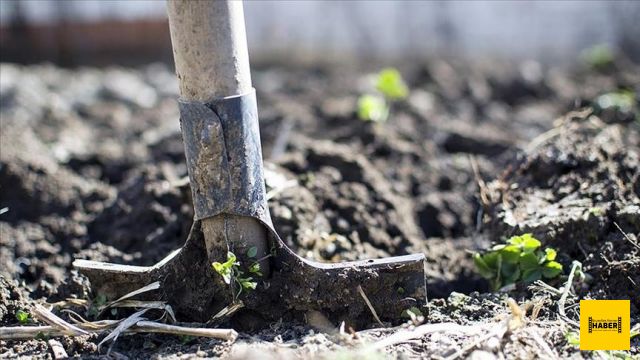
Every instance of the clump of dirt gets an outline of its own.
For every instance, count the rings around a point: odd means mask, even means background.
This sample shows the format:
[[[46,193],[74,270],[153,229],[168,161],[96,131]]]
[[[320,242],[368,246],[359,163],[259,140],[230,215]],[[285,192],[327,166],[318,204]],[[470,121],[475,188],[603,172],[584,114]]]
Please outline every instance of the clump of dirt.
[[[592,283],[585,295],[595,298],[610,299],[631,299],[631,314],[639,315],[640,299],[637,295],[640,282],[640,248],[638,237],[640,230],[640,134],[635,127],[622,123],[607,124],[590,109],[568,114],[557,126],[541,136],[501,177],[490,184],[488,190],[492,195],[488,213],[492,239],[497,239],[515,234],[530,232],[544,243],[559,248],[568,267],[572,259],[581,261],[585,272],[593,276]]]
[[[4,325],[13,324],[17,322],[16,314],[21,310],[27,312],[32,305],[32,301],[28,298],[28,294],[27,290],[18,286],[11,281],[0,275],[0,325]]]

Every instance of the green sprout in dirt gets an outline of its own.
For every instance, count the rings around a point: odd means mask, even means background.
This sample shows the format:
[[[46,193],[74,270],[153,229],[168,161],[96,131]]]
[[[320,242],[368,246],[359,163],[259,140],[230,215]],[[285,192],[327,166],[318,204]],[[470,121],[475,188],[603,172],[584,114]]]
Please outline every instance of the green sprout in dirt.
[[[580,343],[580,338],[578,333],[574,331],[567,331],[569,332],[565,333],[565,338],[568,344],[575,347],[579,347]]]
[[[636,104],[636,94],[631,90],[626,89],[623,89],[612,92],[606,93],[601,95],[597,98],[595,103],[597,110],[612,109],[623,112],[628,112],[632,111]]]
[[[371,95],[368,94],[360,96],[358,100],[358,115],[360,119],[369,121],[380,122],[384,122],[388,118],[389,112],[389,108],[384,98],[380,96],[376,95]]]
[[[420,316],[424,316],[421,310],[415,306],[408,309],[407,309],[402,312],[401,316],[407,318],[415,318]]]
[[[96,319],[97,319],[100,314],[101,310],[103,307],[107,302],[107,298],[104,294],[100,293],[99,292],[95,298],[91,300],[90,305],[87,310],[87,311],[86,315],[91,318]]]
[[[29,313],[21,309],[20,309],[16,311],[15,316],[16,318],[20,324],[24,325],[28,323],[30,319],[30,317]]]
[[[238,291],[236,295],[236,299],[241,294],[244,289],[245,291],[254,290],[257,286],[257,282],[253,280],[253,276],[247,276],[240,268],[240,263],[234,253],[228,251],[227,259],[224,263],[214,262],[212,264],[213,269],[221,276],[226,284],[231,284],[232,280],[238,287]],[[248,273],[257,276],[262,276],[261,270],[258,261],[256,261],[249,266]],[[257,254],[257,247],[251,247],[247,252],[247,256],[250,258],[255,258]]]
[[[376,94],[365,94],[360,96],[358,100],[358,117],[362,120],[378,122],[382,122],[386,121],[389,115],[390,105],[393,101],[397,101],[408,97],[409,90],[399,71],[393,68],[386,68],[376,75],[375,82]]]
[[[605,44],[600,44],[591,47],[587,49],[582,52],[581,56],[584,62],[590,67],[595,70],[601,70],[606,69],[612,66],[615,59],[613,51]]]
[[[473,257],[476,266],[480,275],[489,280],[495,291],[505,286],[518,282],[531,283],[544,277],[548,279],[557,277],[562,271],[562,265],[555,261],[557,254],[553,248],[540,249],[541,243],[530,234],[511,237],[506,244],[496,245],[490,250],[483,254],[475,253]]]
[[[189,335],[179,335],[180,342],[184,345],[188,344],[194,340],[196,339],[196,337]]]
[[[376,81],[376,89],[385,96],[385,98],[392,100],[398,100],[406,98],[409,92],[408,88],[398,70],[393,68],[384,68],[378,75]]]

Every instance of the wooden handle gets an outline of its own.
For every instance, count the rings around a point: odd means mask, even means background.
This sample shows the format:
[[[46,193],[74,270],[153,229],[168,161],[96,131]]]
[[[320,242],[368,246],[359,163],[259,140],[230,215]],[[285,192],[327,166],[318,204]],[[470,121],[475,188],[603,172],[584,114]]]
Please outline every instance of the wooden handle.
[[[252,89],[242,1],[233,1],[168,0],[167,7],[175,64],[182,98],[186,100],[207,101],[213,98],[244,94]]]
[[[248,93],[252,89],[242,1],[228,0],[207,1],[203,0],[168,0],[167,5],[170,30],[177,76],[179,80],[180,94],[184,100],[206,102],[212,99]],[[257,247],[257,257],[262,258],[269,252],[265,227],[253,218],[224,214],[202,220],[202,227],[210,261],[223,261],[227,259],[212,259],[213,250],[229,245],[240,259],[250,247]],[[263,274],[269,275],[269,267],[268,260],[260,263]]]

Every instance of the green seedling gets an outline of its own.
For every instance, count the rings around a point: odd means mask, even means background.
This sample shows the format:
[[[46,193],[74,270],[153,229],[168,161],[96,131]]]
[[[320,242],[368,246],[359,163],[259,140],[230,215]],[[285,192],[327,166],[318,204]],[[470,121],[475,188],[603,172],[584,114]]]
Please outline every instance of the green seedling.
[[[623,112],[631,112],[636,105],[636,94],[630,90],[623,89],[617,91],[606,93],[598,97],[595,102],[596,110],[612,109]]]
[[[376,95],[362,95],[358,100],[358,115],[360,119],[368,121],[383,122],[387,120],[389,113],[389,109],[385,99],[383,97]]]
[[[416,307],[412,307],[410,308],[405,310],[401,315],[403,317],[408,318],[412,318],[420,316],[423,316],[423,314],[421,310]]]
[[[581,55],[582,59],[587,65],[593,69],[598,70],[605,69],[613,65],[614,61],[614,55],[612,50],[608,46],[603,44],[599,44],[591,47],[583,51]]]
[[[540,250],[541,243],[530,234],[512,237],[504,244],[496,245],[490,250],[483,254],[475,253],[473,259],[480,275],[489,280],[495,291],[505,286],[519,282],[531,283],[542,278],[552,279],[562,273],[562,265],[555,261],[558,252],[551,248]]]
[[[383,94],[385,98],[392,100],[397,100],[406,98],[408,96],[409,90],[400,73],[396,68],[384,68],[378,75],[376,81],[376,89]]]
[[[218,274],[222,276],[225,283],[230,285],[232,277],[235,268],[239,267],[240,263],[237,260],[236,256],[232,252],[228,252],[227,257],[227,261],[223,263],[215,262],[212,263],[212,267]]]
[[[358,102],[358,116],[361,120],[379,122],[383,122],[387,120],[392,102],[406,98],[409,94],[409,90],[399,71],[393,68],[385,68],[376,75],[375,80],[375,94],[364,94],[359,97]]]
[[[253,246],[254,247],[249,248],[247,252],[247,256],[251,258],[255,258],[257,255],[257,247]]]
[[[602,208],[596,207],[591,207],[590,209],[589,207],[588,213],[598,217],[604,215],[604,211]]]
[[[16,311],[15,316],[19,323],[23,325],[27,324],[29,321],[30,317],[29,313],[23,310],[20,309]]]
[[[87,310],[87,316],[93,318],[97,318],[101,311],[103,307],[107,303],[107,299],[105,295],[100,293],[91,301],[89,308]]]
[[[195,340],[195,337],[190,335],[179,335],[180,342],[184,345],[185,345]]]
[[[568,344],[575,347],[579,347],[580,343],[580,338],[578,333],[573,331],[569,331],[565,334],[565,338]]]
[[[245,272],[240,269],[240,263],[232,252],[228,252],[227,259],[224,263],[214,262],[212,264],[213,269],[221,276],[226,284],[231,284],[232,280],[237,286],[236,300],[239,297],[243,290],[254,290],[257,286],[257,282],[253,281],[253,277],[249,276],[245,276]],[[260,267],[258,262],[252,263],[249,268],[249,272],[258,276],[261,276]],[[250,248],[247,252],[248,257],[255,257],[257,254],[257,248]]]

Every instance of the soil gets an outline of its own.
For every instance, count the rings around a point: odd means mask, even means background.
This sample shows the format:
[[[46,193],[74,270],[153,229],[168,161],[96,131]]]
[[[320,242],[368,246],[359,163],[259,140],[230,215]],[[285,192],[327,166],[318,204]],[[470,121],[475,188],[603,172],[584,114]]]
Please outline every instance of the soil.
[[[471,254],[515,234],[531,232],[546,245],[557,248],[565,274],[548,285],[561,289],[574,259],[581,262],[586,276],[576,284],[566,303],[568,317],[577,321],[579,298],[631,299],[632,325],[640,323],[640,239],[640,125],[637,105],[628,110],[602,109],[594,105],[598,96],[624,87],[640,93],[640,67],[621,58],[611,67],[597,71],[580,65],[567,69],[544,66],[534,62],[462,61],[453,59],[426,61],[399,66],[411,90],[409,98],[393,104],[389,120],[384,123],[361,122],[356,115],[357,96],[368,90],[367,73],[378,70],[371,65],[293,65],[263,64],[254,68],[253,79],[257,90],[270,212],[281,238],[301,256],[327,262],[384,257],[419,252],[425,253],[429,303],[425,323],[452,322],[464,325],[495,324],[511,313],[504,300],[510,296],[523,306],[539,304],[541,311],[535,316],[528,312],[528,325],[462,352],[462,358],[531,358],[549,356],[530,333],[534,327],[557,357],[595,357],[568,343],[565,333],[575,330],[557,314],[558,294],[536,285],[521,285],[494,294],[474,269]],[[170,68],[159,63],[136,69],[61,69],[50,65],[30,66],[0,65],[0,209],[8,208],[0,217],[0,326],[18,326],[14,312],[45,302],[95,298],[86,279],[71,268],[71,261],[79,258],[135,265],[152,265],[184,243],[192,223],[193,214],[178,120],[176,80]],[[450,357],[477,338],[461,334],[431,334],[386,348],[383,352],[358,350],[397,331],[391,328],[352,335],[334,334],[311,319],[306,322],[277,322],[265,328],[242,333],[236,343],[161,335],[122,336],[110,349],[112,355],[136,358],[229,357],[233,358],[366,357]],[[46,339],[23,341],[0,341],[0,356],[49,358],[53,355]],[[68,355],[89,358],[105,356],[108,347],[96,347],[105,335],[59,339]],[[640,354],[637,338],[632,341],[631,356]]]

